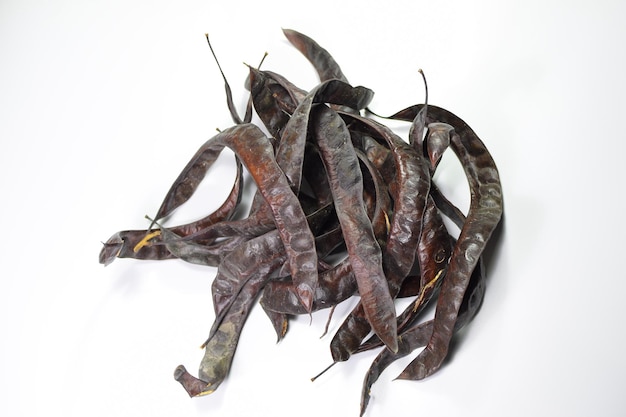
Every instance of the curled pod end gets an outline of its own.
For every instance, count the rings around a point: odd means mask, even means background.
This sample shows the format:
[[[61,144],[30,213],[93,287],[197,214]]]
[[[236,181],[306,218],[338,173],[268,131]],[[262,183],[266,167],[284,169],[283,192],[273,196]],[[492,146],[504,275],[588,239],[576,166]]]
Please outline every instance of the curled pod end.
[[[210,385],[203,381],[195,377],[190,374],[183,365],[179,365],[174,372],[174,379],[180,383],[183,387],[190,397],[194,397],[206,395],[211,394],[214,390],[209,388]]]

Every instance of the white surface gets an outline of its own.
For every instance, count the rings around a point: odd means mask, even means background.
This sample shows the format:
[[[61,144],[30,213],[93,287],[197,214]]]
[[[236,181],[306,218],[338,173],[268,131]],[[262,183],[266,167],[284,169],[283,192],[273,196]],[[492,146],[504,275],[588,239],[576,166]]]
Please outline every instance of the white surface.
[[[245,63],[257,64],[264,51],[270,52],[263,68],[276,70],[308,90],[318,81],[309,65],[282,36],[281,26],[303,31],[331,51],[352,83],[368,86],[377,93],[372,107],[386,114],[422,100],[423,91],[417,68],[423,68],[429,81],[431,103],[446,107],[466,120],[484,140],[499,166],[505,193],[506,221],[498,255],[490,271],[485,303],[447,366],[424,382],[391,381],[403,367],[394,366],[376,383],[367,416],[409,415],[440,416],[622,416],[626,410],[623,388],[626,382],[623,251],[623,191],[625,139],[621,125],[625,114],[624,3],[616,1],[426,2],[317,1],[301,4],[286,1],[170,2],[161,1],[55,2],[21,0],[0,2],[0,113],[2,214],[0,316],[0,414],[7,416],[357,416],[362,378],[373,356],[363,355],[334,368],[313,384],[308,379],[329,364],[328,337],[319,339],[327,315],[295,321],[284,342],[275,345],[273,331],[260,308],[254,310],[245,328],[230,377],[213,396],[190,400],[171,374],[180,362],[194,372],[203,354],[198,348],[211,325],[210,283],[215,271],[178,262],[117,261],[105,269],[96,262],[101,242],[120,229],[145,227],[144,214],[153,214],[174,178],[200,144],[218,129],[230,126],[220,77],[203,37],[208,31],[238,100],[244,102]],[[231,180],[213,178],[213,203],[197,202],[202,213],[220,200]]]

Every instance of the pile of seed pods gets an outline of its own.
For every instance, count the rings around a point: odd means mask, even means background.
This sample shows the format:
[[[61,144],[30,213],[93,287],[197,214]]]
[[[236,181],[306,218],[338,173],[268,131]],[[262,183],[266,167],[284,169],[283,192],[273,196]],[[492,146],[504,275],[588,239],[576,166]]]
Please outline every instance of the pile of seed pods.
[[[484,144],[466,123],[450,111],[425,102],[405,108],[390,116],[376,116],[368,107],[374,93],[368,88],[351,85],[332,56],[312,39],[293,30],[283,30],[288,40],[311,62],[321,81],[311,92],[300,89],[278,73],[251,67],[246,83],[251,94],[244,118],[239,118],[225,77],[227,104],[235,125],[216,134],[202,145],[174,181],[147,230],[121,230],[104,243],[99,261],[107,266],[116,258],[162,260],[175,258],[218,269],[211,286],[215,317],[196,378],[181,365],[173,373],[191,397],[212,393],[228,374],[241,332],[251,308],[258,300],[281,340],[286,334],[290,317],[333,307],[356,295],[359,303],[345,318],[330,341],[333,363],[348,360],[353,354],[372,349],[380,349],[363,382],[361,414],[366,410],[372,386],[384,369],[395,360],[421,349],[398,378],[420,380],[438,371],[447,355],[451,339],[477,312],[484,295],[482,255],[504,212],[498,169]],[[168,227],[160,222],[189,200],[225,147],[233,151],[238,171],[231,192],[220,207],[196,222]],[[439,189],[432,178],[445,151],[450,147],[467,175],[471,201],[466,214],[460,211]],[[379,120],[400,120],[409,124],[408,138],[400,137]],[[242,214],[243,182],[249,178],[255,183],[255,193]],[[397,316],[396,299],[413,297],[407,308]],[[433,318],[424,320],[424,309],[431,301],[436,304]],[[263,126],[251,123],[254,111]]]

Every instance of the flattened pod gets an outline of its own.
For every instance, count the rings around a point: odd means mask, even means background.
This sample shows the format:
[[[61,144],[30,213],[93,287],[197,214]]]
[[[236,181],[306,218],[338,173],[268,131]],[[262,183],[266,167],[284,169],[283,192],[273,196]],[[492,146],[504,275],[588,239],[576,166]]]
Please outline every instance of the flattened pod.
[[[217,274],[212,284],[213,304],[216,316],[215,320],[210,332],[209,339],[214,334],[222,319],[248,280],[259,274],[269,275],[281,267],[287,258],[278,230],[274,229],[260,236],[241,243],[231,252],[223,258],[218,267]],[[331,206],[327,205],[307,217],[313,230],[328,217],[332,211]]]
[[[397,351],[397,332],[395,316],[395,307],[382,266],[382,252],[376,238],[363,201],[363,183],[357,155],[352,145],[349,133],[343,121],[336,112],[324,105],[320,105],[315,110],[315,138],[322,156],[333,194],[336,212],[341,225],[348,254],[357,283],[365,315],[372,329],[391,351]]]
[[[151,260],[160,260],[174,258],[171,253],[162,243],[160,231],[154,232],[150,230],[128,230],[118,232],[105,242],[99,256],[99,262],[107,266],[117,258],[127,258]],[[172,232],[180,236],[187,236],[195,233],[199,230],[231,218],[241,200],[243,186],[242,173],[242,164],[236,159],[237,173],[234,184],[228,197],[218,209],[201,219],[190,223],[170,228]]]
[[[344,82],[332,79],[321,83],[303,98],[301,102],[294,111],[283,131],[276,156],[277,162],[290,182],[295,193],[299,191],[305,154],[311,109],[315,103],[338,103],[354,109],[363,109],[370,103],[373,97],[373,92],[365,87],[353,87]]]
[[[273,230],[263,235],[243,243],[223,258],[218,267],[217,273],[212,285],[213,304],[216,317],[209,334],[209,340],[221,324],[223,318],[244,287],[248,280],[259,274],[269,275],[285,262],[286,256],[277,230]]]
[[[498,171],[492,157],[478,136],[459,118],[444,110],[430,108],[429,116],[440,117],[451,124],[458,131],[452,134],[450,146],[458,157],[465,171],[470,187],[471,200],[467,217],[453,251],[446,277],[442,285],[435,313],[433,334],[427,346],[413,363],[410,374],[413,379],[423,379],[438,370],[446,356],[461,303],[469,283],[470,278],[491,235],[500,221],[503,212],[502,191]]]
[[[291,98],[284,89],[284,88],[267,76],[265,72],[250,68],[250,85],[252,101],[257,114],[272,137],[279,139],[281,134],[289,119],[289,115],[285,110],[285,104],[292,108],[298,104],[291,102]],[[279,91],[274,90],[279,89]]]
[[[417,299],[410,305],[397,317],[398,329],[400,333],[419,318],[422,312],[438,289],[443,281],[454,242],[447,230],[432,198],[429,198],[424,218],[424,231],[421,235],[419,245],[418,255],[420,259],[420,278],[415,280],[419,283],[416,293],[411,295],[417,295]],[[374,335],[359,347],[358,352],[365,351],[380,345],[380,341]],[[408,287],[412,287],[411,282],[408,276],[404,283]],[[403,286],[402,291],[410,290]]]
[[[453,327],[453,333],[457,332],[472,320],[477,313],[483,300],[485,291],[485,280],[483,262],[481,257],[471,275],[466,292],[461,303],[457,317]],[[397,378],[409,380],[421,379],[422,363],[421,354],[407,366]],[[419,344],[413,344],[413,350],[421,347],[425,344],[420,340]],[[413,330],[408,328],[406,335],[411,334]],[[407,339],[412,345],[411,335]],[[432,321],[433,325],[433,330],[436,319]],[[433,336],[430,336],[429,343]],[[406,333],[403,332],[403,338]]]
[[[317,257],[314,237],[308,226],[306,218],[298,199],[291,189],[289,183],[275,160],[273,148],[270,141],[258,127],[252,124],[240,124],[225,130],[207,141],[196,153],[173,184],[159,211],[158,216],[167,215],[190,198],[208,169],[225,147],[229,147],[246,167],[256,184],[259,191],[269,206],[284,245],[293,279],[297,283],[298,295],[307,311],[311,311],[313,294],[317,284]]]
[[[216,267],[220,264],[223,258],[248,239],[245,237],[235,236],[220,241],[211,245],[205,245],[191,241],[187,241],[166,228],[161,227],[159,231],[163,237],[163,244],[173,256],[177,258],[193,264]]]
[[[241,332],[251,309],[259,293],[269,278],[269,272],[272,268],[268,266],[268,269],[257,274],[246,281],[244,285],[228,308],[220,324],[205,344],[205,354],[200,365],[198,378],[190,376],[182,366],[177,367],[174,374],[175,379],[180,382],[190,396],[206,395],[215,391],[228,375],[237,346]],[[273,245],[280,244],[277,235],[268,235],[268,239],[276,241]],[[278,263],[273,264],[278,268]],[[272,246],[271,242],[268,246]]]
[[[399,348],[397,353],[393,353],[386,350],[382,350],[372,363],[364,379],[363,384],[361,398],[361,416],[363,415],[369,403],[372,387],[384,370],[392,363],[397,360],[426,345],[432,336],[433,330],[433,319],[422,323],[415,324],[401,333],[399,340]],[[484,277],[482,264],[482,260],[473,272],[469,283],[467,292],[460,307],[458,318],[454,326],[454,332],[458,332],[462,328],[476,315],[484,296]],[[398,379],[411,379],[411,363],[398,377]]]
[[[332,79],[336,79],[347,82],[347,79],[334,59],[329,52],[312,39],[305,35],[294,30],[284,28],[283,32],[286,37],[310,62],[318,73],[321,82]]]
[[[394,165],[396,187],[392,188],[394,203],[394,211],[382,261],[391,298],[396,297],[404,280],[409,273],[414,263],[415,256],[418,251],[418,245],[430,182],[430,176],[425,159],[388,128],[372,120],[352,114],[340,112],[339,114],[349,123],[351,129],[362,132],[371,133],[373,137],[381,140],[388,146]],[[364,320],[364,310],[361,302],[346,319],[331,342],[331,352],[335,361],[345,361],[355,351],[369,332],[368,320]]]
[[[281,75],[271,71],[263,71],[267,77],[271,78],[275,82],[284,89],[285,94],[289,96],[291,100],[295,105],[291,108],[286,109],[287,112],[291,114],[295,108],[296,105],[301,102],[304,97],[308,92],[296,86],[284,77]],[[288,103],[285,100],[284,103]]]
[[[274,221],[279,232],[288,257],[289,268],[294,281],[297,285],[297,291],[299,298],[307,310],[311,312],[313,295],[317,283],[317,256],[314,237],[308,225],[306,217],[298,201],[282,171],[274,158],[273,149],[265,136],[260,129],[253,125],[242,125],[249,130],[244,136],[246,140],[236,140],[236,134],[222,136],[225,144],[234,149],[240,157],[255,181],[259,190],[267,202],[274,216]]]
[[[319,284],[315,293],[313,308],[313,312],[336,305],[357,293],[357,288],[356,281],[350,264],[347,258],[334,267],[319,274]],[[292,282],[272,281],[264,288],[263,296],[260,301],[265,311],[270,311],[293,315],[298,315],[307,313],[299,302],[298,304],[294,291]]]

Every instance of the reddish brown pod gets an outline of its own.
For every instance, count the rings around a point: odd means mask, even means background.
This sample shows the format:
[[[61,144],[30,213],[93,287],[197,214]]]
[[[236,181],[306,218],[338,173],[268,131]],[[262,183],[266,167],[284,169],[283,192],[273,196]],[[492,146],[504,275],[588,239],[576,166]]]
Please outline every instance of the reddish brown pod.
[[[196,377],[180,364],[173,375],[191,397],[207,395],[218,389],[229,374],[242,330],[254,304],[259,302],[281,341],[288,334],[290,317],[324,309],[334,312],[336,306],[358,296],[357,306],[342,319],[329,345],[333,365],[375,348],[379,351],[363,381],[360,413],[365,414],[373,385],[389,365],[403,356],[415,355],[398,379],[423,379],[438,371],[448,358],[449,346],[457,331],[475,317],[485,294],[483,256],[503,215],[502,187],[495,161],[480,138],[463,120],[445,108],[425,102],[407,107],[386,118],[409,122],[408,137],[402,137],[368,108],[374,93],[370,88],[351,85],[332,55],[310,37],[288,28],[283,33],[314,67],[320,82],[308,92],[289,81],[289,74],[251,67],[246,83],[250,94],[243,119],[237,114],[231,90],[223,72],[227,107],[234,124],[203,143],[175,178],[146,230],[120,230],[104,243],[98,260],[106,266],[117,258],[156,260],[174,259],[215,268],[207,299],[214,312]],[[237,173],[232,190],[220,207],[194,223],[170,225],[170,214],[190,200],[225,147],[236,155]],[[446,151],[455,156],[463,168],[470,192],[470,208],[465,214],[441,191],[433,177],[442,167],[439,162]],[[247,181],[253,181],[257,192],[246,202],[242,191]],[[408,308],[396,314],[397,299],[409,298]],[[427,306],[434,306],[434,318],[423,318]]]

